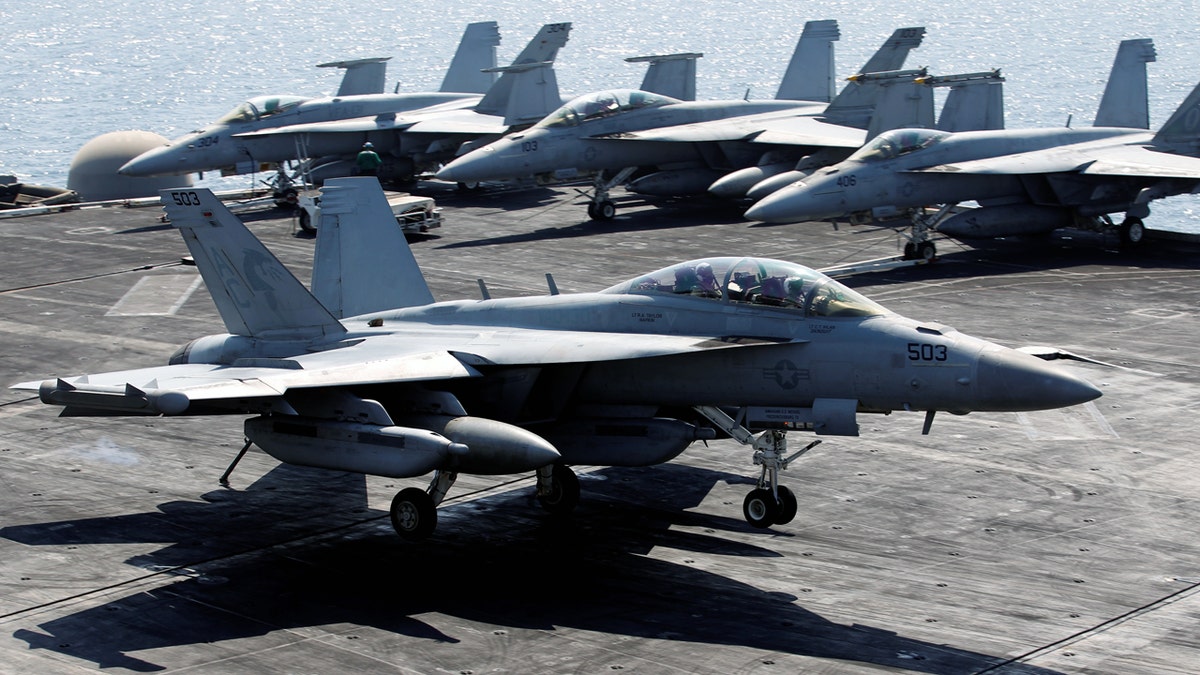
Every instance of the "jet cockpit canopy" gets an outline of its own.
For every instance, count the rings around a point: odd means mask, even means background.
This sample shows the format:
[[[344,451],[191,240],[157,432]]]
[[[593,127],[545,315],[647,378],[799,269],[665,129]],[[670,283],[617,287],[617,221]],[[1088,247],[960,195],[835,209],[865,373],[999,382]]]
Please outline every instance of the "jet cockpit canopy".
[[[257,121],[295,108],[309,99],[305,97],[293,96],[260,96],[248,100],[240,104],[219,119],[218,124],[233,124]]]
[[[572,127],[588,120],[604,117],[630,110],[679,103],[678,99],[640,90],[618,89],[586,94],[578,97],[565,104],[535,125],[540,128],[555,127]]]
[[[948,132],[929,129],[908,128],[891,130],[881,134],[851,155],[846,161],[858,161],[866,163],[891,159],[932,146],[948,136]]]
[[[656,294],[697,296],[720,302],[791,309],[805,316],[824,317],[862,317],[888,314],[887,310],[853,290],[819,272],[798,264],[776,260],[760,258],[715,257],[679,263],[616,285],[601,292],[615,294]]]

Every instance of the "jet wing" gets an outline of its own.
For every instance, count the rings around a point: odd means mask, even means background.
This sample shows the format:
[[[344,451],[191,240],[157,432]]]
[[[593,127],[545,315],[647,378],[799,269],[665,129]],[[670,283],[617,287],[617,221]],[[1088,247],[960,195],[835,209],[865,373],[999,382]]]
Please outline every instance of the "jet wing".
[[[619,140],[676,142],[700,142],[741,141],[785,145],[858,148],[866,141],[865,131],[825,122],[810,116],[792,114],[785,116],[771,115],[754,115],[613,134],[611,138]]]
[[[1123,146],[1109,149],[1099,154],[1098,159],[1082,171],[1087,175],[1106,175],[1189,179],[1200,180],[1200,158],[1161,152],[1142,146]]]
[[[284,358],[255,358],[239,360],[230,365],[179,364],[15,384],[12,389],[38,390],[43,401],[79,410],[96,410],[119,414],[181,414],[194,402],[235,406],[240,400],[281,398],[288,390],[413,382],[481,377],[475,366],[544,365],[653,357],[715,349],[778,343],[755,339],[601,333],[500,328],[491,330],[474,327],[432,327],[424,324],[419,328],[404,327],[397,332],[363,339],[348,339],[345,347]],[[431,344],[445,345],[441,349],[429,350]]]
[[[1164,153],[1139,145],[1119,145],[1085,150],[1066,149],[1028,152],[998,157],[939,165],[909,170],[916,173],[950,173],[1006,175],[1060,173],[1077,173],[1085,175],[1134,176],[1138,177],[1200,179],[1200,158]]]
[[[473,365],[544,365],[592,362],[645,358],[720,349],[773,344],[798,341],[773,341],[754,338],[688,336],[501,329],[493,332],[481,332],[465,344],[452,350],[464,362]]]
[[[503,117],[473,113],[473,118],[458,117],[443,119],[431,118],[418,121],[406,129],[406,133],[422,133],[446,135],[470,135],[474,136],[495,135],[502,135],[508,132],[510,128],[505,122]]]
[[[404,131],[419,120],[400,117],[376,116],[358,118],[283,126],[236,134],[232,137],[239,138],[250,138],[307,133],[360,133],[384,131]]]
[[[1042,150],[946,164],[904,170],[905,173],[952,173],[998,175],[1056,173],[1081,171],[1094,161],[1093,157],[1076,152],[1048,151]]]

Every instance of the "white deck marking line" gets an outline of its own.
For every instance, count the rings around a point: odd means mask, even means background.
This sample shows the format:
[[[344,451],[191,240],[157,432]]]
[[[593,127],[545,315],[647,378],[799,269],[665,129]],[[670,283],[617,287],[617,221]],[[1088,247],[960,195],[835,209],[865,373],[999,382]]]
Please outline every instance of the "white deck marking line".
[[[167,274],[169,275],[149,275],[141,277],[133,287],[107,312],[105,316],[139,316],[174,315],[201,284],[203,279],[198,275]]]

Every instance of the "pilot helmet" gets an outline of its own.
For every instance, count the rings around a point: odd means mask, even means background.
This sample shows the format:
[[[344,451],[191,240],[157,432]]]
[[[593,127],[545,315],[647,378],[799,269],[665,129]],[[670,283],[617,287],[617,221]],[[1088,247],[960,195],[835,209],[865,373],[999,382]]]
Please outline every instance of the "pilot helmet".
[[[363,149],[370,149],[374,148],[372,143],[368,141],[369,142],[365,142],[362,146]]]

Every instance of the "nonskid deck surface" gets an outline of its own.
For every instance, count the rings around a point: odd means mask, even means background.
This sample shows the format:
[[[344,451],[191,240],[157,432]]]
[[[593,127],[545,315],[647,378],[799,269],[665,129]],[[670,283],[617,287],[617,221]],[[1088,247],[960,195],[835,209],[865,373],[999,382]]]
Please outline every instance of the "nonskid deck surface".
[[[1,393],[0,663],[13,672],[588,672],[994,672],[1191,672],[1196,662],[1200,547],[1192,533],[1200,511],[1200,465],[1193,450],[1200,388],[1199,246],[1158,240],[1133,253],[1116,251],[1116,242],[1078,235],[971,248],[941,240],[938,264],[848,278],[847,283],[896,311],[1013,346],[1050,345],[1112,365],[1065,364],[1102,388],[1105,396],[1084,406],[1044,413],[939,415],[929,436],[920,436],[923,415],[863,416],[861,438],[829,438],[783,475],[799,498],[799,516],[789,525],[755,531],[741,517],[741,500],[756,473],[748,450],[728,440],[695,445],[672,463],[644,469],[582,468],[583,501],[571,520],[557,522],[536,506],[531,477],[462,477],[441,509],[438,532],[419,545],[394,535],[385,510],[397,488],[427,481],[393,481],[284,466],[253,449],[224,488],[216,481],[242,444],[241,418],[169,419],[65,418],[19,391]],[[220,330],[220,322],[178,235],[148,208],[80,211],[0,222],[0,357],[8,382],[160,363],[189,338]],[[546,293],[546,271],[563,292],[595,290],[677,260],[740,253],[791,260],[818,267],[895,254],[903,242],[888,229],[818,225],[752,226],[737,211],[696,200],[652,207],[628,200],[612,223],[591,223],[569,189],[462,195],[427,185],[445,209],[443,229],[412,244],[437,299],[477,297],[480,276],[494,297]],[[252,230],[305,280],[314,245],[284,213],[264,210],[247,216]]]

